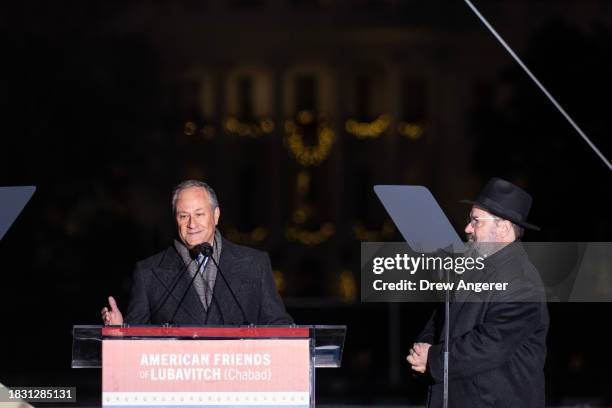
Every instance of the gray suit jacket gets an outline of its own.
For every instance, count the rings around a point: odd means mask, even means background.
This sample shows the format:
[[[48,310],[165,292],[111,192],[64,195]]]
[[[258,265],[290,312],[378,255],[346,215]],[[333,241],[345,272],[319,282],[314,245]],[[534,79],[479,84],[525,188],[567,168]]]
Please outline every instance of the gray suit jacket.
[[[274,284],[269,256],[264,252],[235,244],[223,239],[219,267],[235,294],[246,315],[246,322],[259,325],[283,325],[292,324],[293,320],[288,314]],[[127,314],[124,320],[130,324],[164,324],[170,320],[189,284],[191,279],[181,258],[174,247],[171,246],[165,250],[136,264]],[[213,292],[213,298],[208,313],[204,308],[193,286],[189,289],[185,299],[172,321],[177,324],[194,325],[237,325],[245,323],[243,314],[233,298],[223,278],[218,273]]]

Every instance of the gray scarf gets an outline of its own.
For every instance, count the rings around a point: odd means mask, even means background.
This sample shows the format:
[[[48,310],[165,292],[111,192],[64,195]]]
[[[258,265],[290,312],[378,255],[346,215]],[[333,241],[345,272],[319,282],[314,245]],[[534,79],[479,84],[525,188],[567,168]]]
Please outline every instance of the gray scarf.
[[[214,263],[219,263],[222,247],[222,238],[220,233],[217,229],[215,232],[212,257],[215,262],[208,260],[202,271],[202,265],[198,261],[194,262],[187,247],[181,242],[177,240],[174,241],[174,246],[182,259],[185,265],[189,265],[187,269],[191,278],[193,278],[195,274],[199,272],[200,277],[196,277],[193,283],[195,289],[205,310],[208,310],[212,300],[212,296],[217,274],[217,268]]]

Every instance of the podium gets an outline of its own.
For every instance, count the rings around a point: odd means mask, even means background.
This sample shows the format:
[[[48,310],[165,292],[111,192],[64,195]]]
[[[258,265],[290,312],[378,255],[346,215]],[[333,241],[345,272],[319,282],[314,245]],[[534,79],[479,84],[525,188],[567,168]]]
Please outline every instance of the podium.
[[[303,408],[315,406],[315,369],[340,367],[346,330],[346,326],[208,326],[204,327],[186,326],[88,326],[78,325],[73,328],[72,368],[102,368],[102,406],[118,408],[123,407],[240,407],[259,408],[270,407]]]

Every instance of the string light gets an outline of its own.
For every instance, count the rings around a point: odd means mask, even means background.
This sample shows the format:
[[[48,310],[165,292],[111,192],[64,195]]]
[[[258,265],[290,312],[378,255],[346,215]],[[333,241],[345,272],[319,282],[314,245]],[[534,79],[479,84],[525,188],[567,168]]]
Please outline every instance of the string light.
[[[200,129],[194,121],[188,121],[184,123],[183,133],[187,136],[195,137],[196,136],[200,136],[205,139],[211,139],[216,135],[216,130],[214,126],[209,124],[205,124]]]
[[[305,196],[308,192],[309,191],[310,181],[311,177],[307,171],[300,171],[297,176],[296,185],[296,190],[299,196]]]
[[[330,239],[335,234],[335,226],[331,223],[325,223],[316,231],[307,230],[294,226],[288,227],[286,231],[286,238],[290,241],[298,242],[304,245],[311,246],[319,245]]]
[[[241,244],[248,245],[253,245],[258,244],[265,240],[268,236],[269,232],[267,228],[259,226],[250,231],[246,232],[242,232],[237,229],[233,227],[228,228],[226,231],[227,238],[231,241]]]
[[[224,122],[224,128],[228,133],[237,135],[241,137],[245,137],[256,138],[261,136],[264,134],[269,134],[273,132],[275,128],[274,122],[269,118],[263,118],[257,122],[243,122],[235,117],[229,117]]]
[[[314,115],[308,111],[303,111],[297,114],[297,123],[292,120],[285,121],[285,133],[284,144],[292,155],[301,166],[316,166],[320,164],[330,155],[335,139],[335,134],[325,120],[320,119],[317,128],[317,143],[311,147],[304,144],[304,138],[302,130],[302,126],[313,123]]]
[[[292,221],[296,224],[304,224],[311,217],[313,212],[311,207],[305,204],[299,204],[292,214]]]
[[[211,125],[206,125],[202,127],[201,132],[205,139],[211,139],[215,136],[216,132],[215,127]]]
[[[188,136],[193,136],[197,130],[197,126],[194,122],[190,121],[186,122],[185,121],[183,133]]]
[[[311,111],[305,110],[303,110],[297,113],[297,120],[300,125],[307,125],[313,122],[314,120],[314,115]]]
[[[342,300],[347,303],[354,303],[357,297],[357,287],[353,273],[349,270],[344,269],[340,272],[339,279],[339,295]]]
[[[345,124],[345,130],[359,139],[376,138],[380,137],[388,128],[391,122],[391,117],[387,114],[381,114],[378,118],[371,122],[360,122],[354,119],[347,120]]]
[[[367,242],[379,242],[384,241],[390,239],[394,236],[395,230],[394,224],[390,220],[386,220],[382,225],[381,230],[370,230],[365,227],[362,222],[356,222],[353,227],[353,232],[355,236],[358,241]]]
[[[286,280],[283,273],[279,270],[274,269],[276,270],[273,270],[273,277],[275,284],[276,287],[280,294],[282,295],[286,287]]]
[[[397,128],[399,133],[404,136],[412,140],[416,140],[423,136],[424,130],[424,124],[417,122],[412,123],[410,122],[400,122]]]

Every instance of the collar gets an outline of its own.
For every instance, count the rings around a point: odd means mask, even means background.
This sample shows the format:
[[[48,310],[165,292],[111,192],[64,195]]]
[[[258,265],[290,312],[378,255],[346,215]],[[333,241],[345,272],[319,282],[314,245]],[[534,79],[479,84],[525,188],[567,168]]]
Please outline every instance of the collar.
[[[514,241],[505,246],[501,249],[486,258],[484,262],[488,268],[497,268],[501,266],[507,262],[520,256],[525,256],[526,253],[521,242],[519,241]]]

